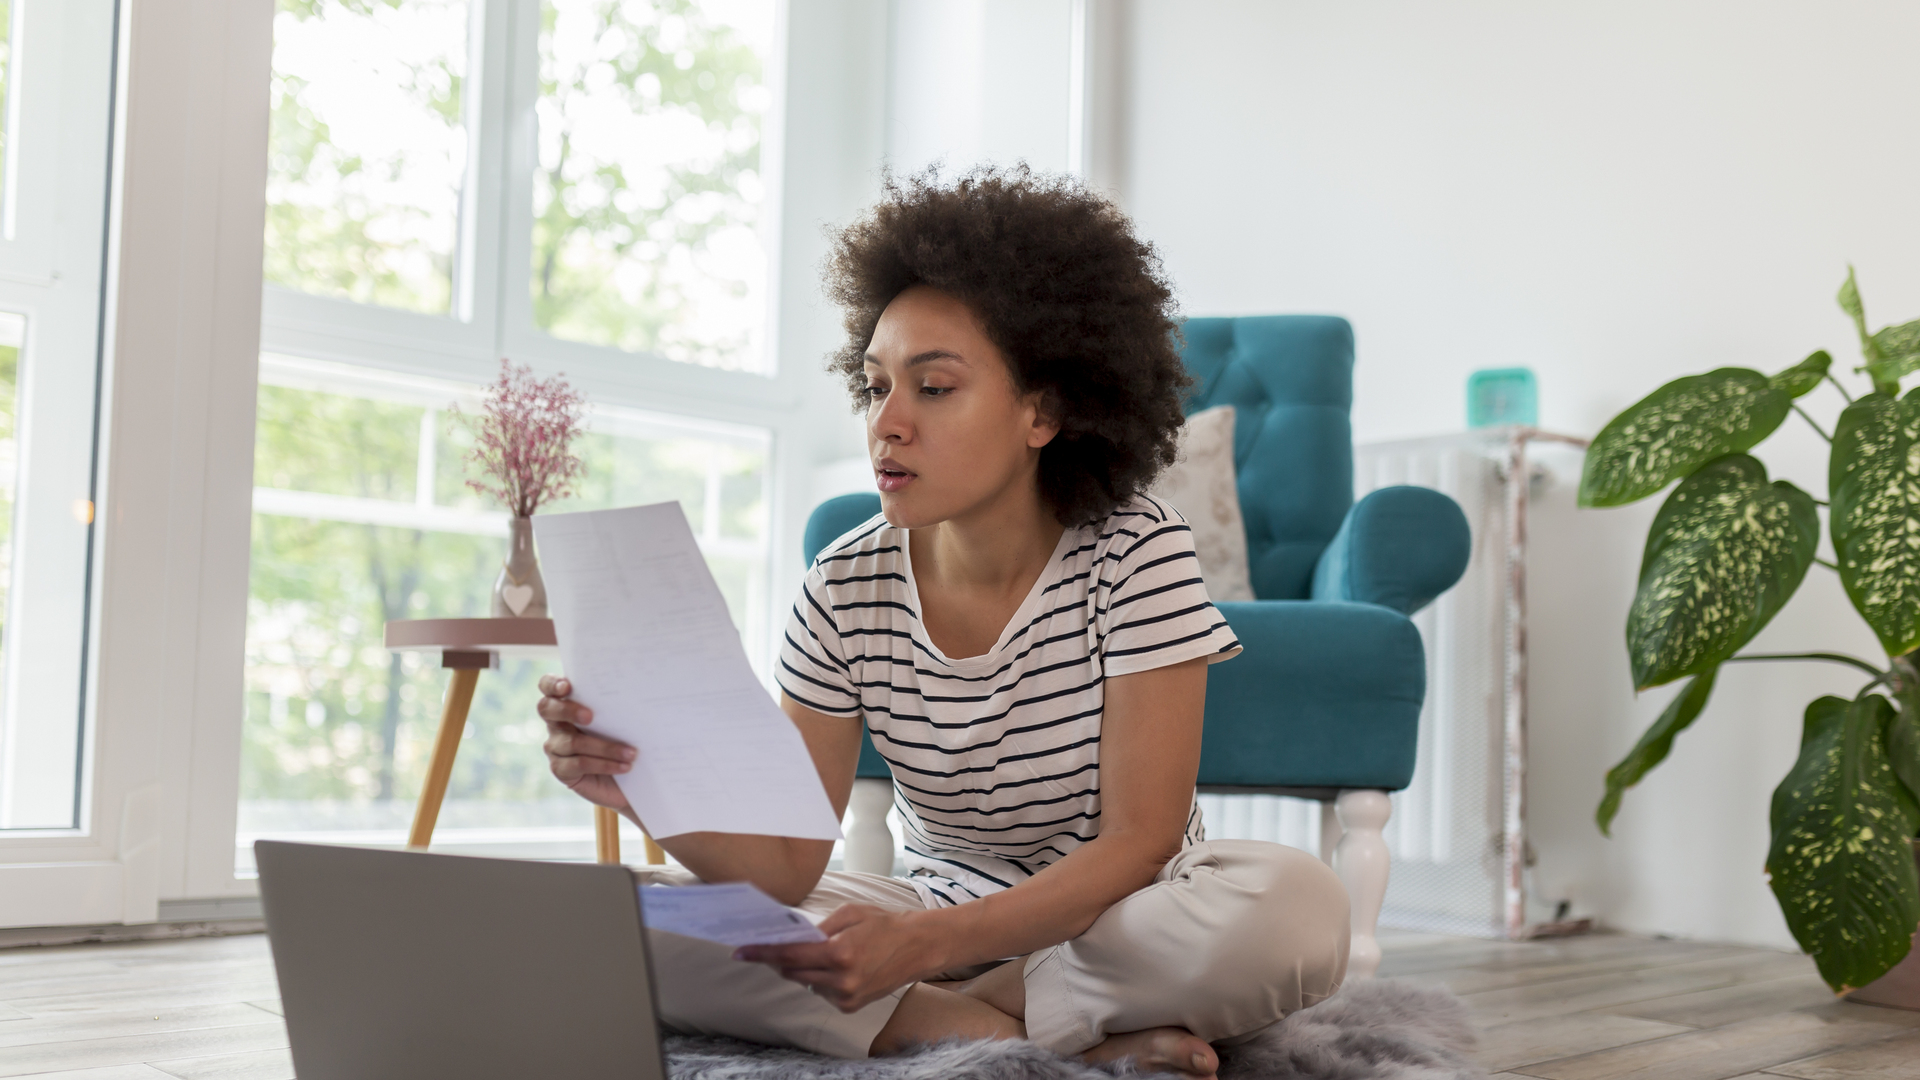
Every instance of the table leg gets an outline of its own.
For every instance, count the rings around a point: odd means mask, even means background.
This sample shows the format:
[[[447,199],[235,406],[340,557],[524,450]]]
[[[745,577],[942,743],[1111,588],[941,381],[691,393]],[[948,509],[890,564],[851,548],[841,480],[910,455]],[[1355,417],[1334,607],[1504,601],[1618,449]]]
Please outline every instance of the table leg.
[[[594,810],[596,850],[596,858],[599,863],[611,864],[620,863],[620,840],[618,831],[619,817],[615,810],[605,807],[596,806]]]
[[[596,859],[601,863],[620,863],[619,815],[616,811],[603,807],[595,807],[595,820]],[[664,865],[666,861],[664,850],[643,830],[642,835],[647,865]]]
[[[441,722],[437,733],[427,774],[408,841],[409,848],[426,849],[429,845],[441,805],[445,795],[458,746],[460,742],[480,671],[474,668],[457,668],[452,670]]]

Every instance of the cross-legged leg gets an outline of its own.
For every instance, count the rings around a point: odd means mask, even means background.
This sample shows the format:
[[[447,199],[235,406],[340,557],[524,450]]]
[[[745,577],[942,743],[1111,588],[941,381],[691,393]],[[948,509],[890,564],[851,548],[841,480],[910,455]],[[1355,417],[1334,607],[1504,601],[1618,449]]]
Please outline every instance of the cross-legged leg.
[[[1218,1068],[1218,1055],[1208,1043],[1184,1028],[1170,1026],[1111,1035],[1080,1056],[1092,1064],[1104,1064],[1130,1058],[1144,1071],[1182,1073],[1197,1077],[1212,1077]],[[1025,1016],[1024,957],[986,973],[958,988],[959,992],[986,1004],[1011,1018]],[[1022,1038],[1026,1027],[1021,1023]]]
[[[1024,1000],[1021,1018],[1032,1041],[1062,1053],[1099,1056],[1140,1043],[1155,1049],[1156,1056],[1190,1054],[1189,1044],[1164,1031],[1108,1046],[1107,1039],[1176,1028],[1210,1044],[1249,1034],[1335,993],[1345,974],[1350,930],[1348,900],[1338,878],[1318,859],[1295,849],[1260,842],[1228,840],[1195,844],[1166,864],[1154,883],[1114,905],[1076,939],[1030,955],[1022,965]],[[1184,1071],[1200,1071],[1175,1059],[1166,1066]]]

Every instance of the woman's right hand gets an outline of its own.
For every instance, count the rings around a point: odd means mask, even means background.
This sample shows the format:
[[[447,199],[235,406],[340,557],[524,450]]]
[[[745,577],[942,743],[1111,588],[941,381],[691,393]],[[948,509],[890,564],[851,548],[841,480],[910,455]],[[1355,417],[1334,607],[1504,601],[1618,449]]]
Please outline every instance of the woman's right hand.
[[[617,774],[628,772],[637,753],[633,747],[583,731],[592,722],[592,709],[570,699],[571,685],[563,676],[546,675],[538,683],[543,696],[536,709],[549,730],[544,747],[553,775],[569,788],[594,804],[624,812],[629,809],[628,801],[614,779]]]

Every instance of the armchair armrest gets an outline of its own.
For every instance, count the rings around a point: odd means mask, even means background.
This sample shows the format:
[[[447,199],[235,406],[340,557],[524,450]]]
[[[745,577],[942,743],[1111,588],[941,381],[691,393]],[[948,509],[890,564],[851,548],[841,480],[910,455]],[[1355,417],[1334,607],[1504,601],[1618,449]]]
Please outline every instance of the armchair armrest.
[[[1354,505],[1317,564],[1312,583],[1311,599],[1353,601],[1383,605],[1411,616],[1459,580],[1468,563],[1472,538],[1465,515],[1451,498],[1433,489],[1411,486],[1394,486],[1374,490]]]
[[[1252,601],[1216,605],[1244,647],[1242,655],[1209,668],[1198,784],[1211,789],[1350,788],[1402,789],[1409,783],[1414,769],[1419,718],[1426,685],[1425,650],[1419,633],[1407,616],[1382,606],[1352,602]]]

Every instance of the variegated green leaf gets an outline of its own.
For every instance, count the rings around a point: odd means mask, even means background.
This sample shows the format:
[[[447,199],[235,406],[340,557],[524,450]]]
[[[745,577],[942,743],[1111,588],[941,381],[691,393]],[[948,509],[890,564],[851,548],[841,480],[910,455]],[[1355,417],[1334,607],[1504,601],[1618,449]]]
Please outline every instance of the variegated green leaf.
[[[1801,362],[1772,376],[1769,381],[1770,385],[1794,398],[1802,396],[1814,389],[1827,374],[1831,364],[1831,356],[1824,349],[1813,353]]]
[[[1586,456],[1578,498],[1580,506],[1616,506],[1638,501],[1721,455],[1750,449],[1771,434],[1789,414],[1792,396],[1755,370],[1726,368],[1669,382],[1612,419],[1595,438]]]
[[[1869,353],[1868,359],[1872,361],[1870,336],[1867,331],[1863,305],[1858,289],[1854,269],[1850,264],[1847,277],[1836,298],[1843,311],[1847,313],[1854,324],[1862,345],[1863,350]]]
[[[1880,334],[1869,334],[1862,301],[1858,289],[1853,267],[1849,264],[1847,277],[1837,297],[1838,303],[1854,323],[1866,364],[1860,370],[1867,371],[1874,380],[1876,392],[1892,396],[1898,394],[1898,375],[1884,377],[1877,372],[1889,370],[1884,366],[1888,358],[1881,353],[1883,334],[1894,334],[1906,327],[1892,327],[1884,329]],[[1889,337],[1886,343],[1892,345],[1900,344]]]
[[[1909,656],[1895,660],[1893,670],[1898,691],[1893,698],[1898,713],[1889,725],[1887,738],[1889,755],[1895,772],[1916,799],[1920,799],[1920,685],[1914,684],[1915,662],[1920,656]]]
[[[1880,639],[1889,655],[1899,656],[1920,646],[1920,399],[1911,393],[1901,400],[1877,393],[1860,398],[1843,410],[1833,435],[1829,480],[1831,532],[1842,582],[1857,610]]]
[[[1709,698],[1718,668],[1714,667],[1696,676],[1673,698],[1628,754],[1605,775],[1606,792],[1596,811],[1596,820],[1603,835],[1610,835],[1610,824],[1618,811],[1624,791],[1639,782],[1643,776],[1668,756],[1674,738],[1695,721]]]
[[[1909,698],[1889,725],[1887,737],[1888,753],[1895,773],[1915,798],[1920,800],[1920,713],[1916,713]]]
[[[1871,336],[1874,357],[1864,369],[1876,383],[1897,383],[1900,378],[1920,368],[1920,319],[1912,322],[1884,328]]]
[[[1884,697],[1873,695],[1854,701],[1824,696],[1807,708],[1799,759],[1774,793],[1771,808],[1772,841],[1766,865],[1773,890],[1796,940],[1815,960],[1822,977],[1837,993],[1873,982],[1906,956],[1920,915],[1920,888],[1910,841],[1920,823],[1920,806],[1896,779],[1886,752],[1885,731],[1894,710]]]
[[[1650,529],[1636,595],[1627,617],[1627,643],[1636,687],[1642,689],[1713,669],[1753,637],[1786,603],[1811,565],[1817,548],[1818,518],[1813,498],[1786,481],[1768,482],[1765,466],[1747,454],[1728,454],[1683,479],[1663,505]]]

